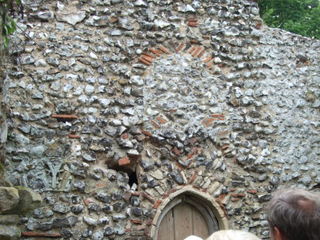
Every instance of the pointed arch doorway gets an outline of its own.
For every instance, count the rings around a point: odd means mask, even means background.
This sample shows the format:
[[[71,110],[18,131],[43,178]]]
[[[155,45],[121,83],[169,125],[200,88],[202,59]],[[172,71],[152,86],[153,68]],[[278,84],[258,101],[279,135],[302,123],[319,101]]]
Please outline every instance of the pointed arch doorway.
[[[221,229],[227,229],[227,222],[223,212],[219,205],[213,201],[210,197],[189,187],[188,189],[183,189],[173,194],[175,196],[169,196],[168,200],[161,206],[157,212],[157,216],[154,220],[154,224],[153,239],[158,240],[182,240],[190,235],[195,235],[204,239],[211,235],[212,233]]]

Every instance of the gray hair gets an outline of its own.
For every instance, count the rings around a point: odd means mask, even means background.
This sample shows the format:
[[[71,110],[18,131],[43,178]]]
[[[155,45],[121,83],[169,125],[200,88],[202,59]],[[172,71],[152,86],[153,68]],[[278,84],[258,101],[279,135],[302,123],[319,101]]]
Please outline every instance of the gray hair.
[[[203,240],[203,239],[199,237],[194,235],[191,235],[189,236],[183,240]]]
[[[260,240],[258,237],[251,233],[243,231],[237,230],[222,230],[214,233],[208,238],[205,240]]]
[[[320,193],[311,192],[301,189],[288,189],[284,190],[279,190],[274,193],[272,198],[267,207],[267,218],[272,232],[275,226],[277,227],[281,234],[288,240],[319,240],[320,232]]]

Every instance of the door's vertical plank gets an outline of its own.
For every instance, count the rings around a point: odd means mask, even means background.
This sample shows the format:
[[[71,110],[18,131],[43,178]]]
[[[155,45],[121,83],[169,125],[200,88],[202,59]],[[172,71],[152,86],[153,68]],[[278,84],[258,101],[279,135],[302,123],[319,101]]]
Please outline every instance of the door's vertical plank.
[[[174,237],[175,236],[174,231],[175,233],[174,224],[173,213],[173,209],[171,209],[165,216],[161,222],[158,233],[158,240],[175,240]]]
[[[193,230],[193,234],[202,238],[205,239],[208,237],[209,237],[209,233],[208,224],[205,220],[205,219],[201,214],[196,208],[192,207],[192,216]]]
[[[177,205],[174,209],[174,213],[175,233],[175,240],[182,240],[188,236],[193,234],[192,233],[193,229],[192,224],[192,212],[191,205],[184,203]]]

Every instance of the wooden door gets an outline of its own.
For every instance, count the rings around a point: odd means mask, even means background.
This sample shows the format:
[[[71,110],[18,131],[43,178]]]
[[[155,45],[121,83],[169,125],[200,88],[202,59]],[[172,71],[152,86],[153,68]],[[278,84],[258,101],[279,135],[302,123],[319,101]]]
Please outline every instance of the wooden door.
[[[193,205],[186,202],[182,202],[170,209],[161,221],[160,226],[158,232],[158,240],[182,240],[190,235],[195,235],[200,237],[204,239],[208,237],[211,233],[209,224],[206,220],[206,216],[205,216]]]

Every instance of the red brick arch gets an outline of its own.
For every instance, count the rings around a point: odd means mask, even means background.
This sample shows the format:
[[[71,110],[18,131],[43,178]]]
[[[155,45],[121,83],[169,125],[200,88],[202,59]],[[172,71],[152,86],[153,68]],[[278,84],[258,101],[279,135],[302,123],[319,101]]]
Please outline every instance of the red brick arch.
[[[190,54],[195,60],[197,59],[203,62],[208,69],[210,69],[213,65],[213,58],[211,53],[208,48],[200,44],[199,44],[195,41],[190,41],[189,43],[185,42],[182,42],[177,45],[177,47],[169,47],[161,45],[151,48],[144,52],[138,57],[138,61],[148,66],[152,65],[154,61],[155,60],[160,57],[164,55],[170,55],[175,53],[186,54]]]

